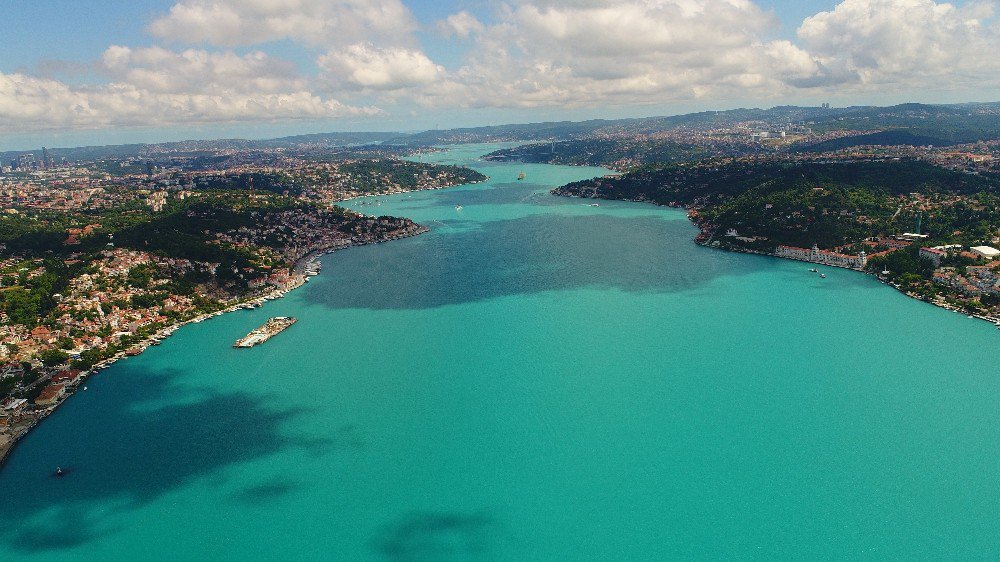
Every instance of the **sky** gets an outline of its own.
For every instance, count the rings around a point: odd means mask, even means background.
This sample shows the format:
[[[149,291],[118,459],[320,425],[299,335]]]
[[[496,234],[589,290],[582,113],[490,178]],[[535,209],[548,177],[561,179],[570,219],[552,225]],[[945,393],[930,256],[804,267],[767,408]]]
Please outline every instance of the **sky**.
[[[1000,17],[996,0],[941,2],[930,0],[511,0],[46,0],[42,2],[0,0],[0,150],[224,137],[263,138],[311,132],[377,130],[409,131],[518,122],[679,114],[699,110],[785,105],[881,105],[911,101],[934,103],[1000,100]]]

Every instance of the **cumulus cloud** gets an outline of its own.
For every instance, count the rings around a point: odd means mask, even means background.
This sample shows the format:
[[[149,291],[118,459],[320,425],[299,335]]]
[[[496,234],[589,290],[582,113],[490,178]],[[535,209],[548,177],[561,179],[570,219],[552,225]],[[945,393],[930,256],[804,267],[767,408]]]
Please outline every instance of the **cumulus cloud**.
[[[434,63],[423,52],[402,48],[379,49],[370,45],[358,44],[342,50],[335,50],[321,57],[318,62],[328,79],[342,86],[380,90],[398,90],[404,88],[431,84],[442,76],[445,71],[443,67]]]
[[[594,105],[660,103],[711,96],[732,97],[752,92],[775,93],[797,81],[807,81],[825,70],[809,54],[788,41],[767,41],[777,24],[773,16],[749,0],[583,0],[575,2],[524,0],[500,10],[497,20],[477,33],[476,43],[466,64],[418,98],[428,103],[492,106]]]
[[[457,36],[463,38],[468,38],[471,34],[481,32],[486,27],[474,16],[466,11],[461,11],[451,15],[437,23],[439,29],[445,36]]]
[[[975,3],[962,7],[930,0],[844,0],[831,11],[822,12],[806,19],[798,30],[798,36],[806,47],[825,65],[855,76],[859,83],[869,85],[888,84],[909,85],[932,84],[935,78],[947,77],[952,82],[983,81],[997,82],[1000,69],[1000,32],[993,21],[994,9],[993,2]]]
[[[227,46],[246,46],[286,39],[314,46],[341,45],[364,41],[384,41],[396,43],[407,37],[417,26],[410,10],[399,0],[181,0],[172,6],[168,14],[154,20],[149,27],[150,33],[164,40]]]
[[[292,63],[271,57],[259,50],[240,56],[230,51],[220,52],[192,49],[176,52],[158,47],[135,49],[119,46],[110,46],[102,57],[103,68],[113,79],[130,84],[140,89],[161,93],[214,93],[227,92],[250,93],[278,93],[304,89],[308,86]]]
[[[140,73],[138,83],[118,81],[99,86],[74,86],[52,79],[45,79],[18,74],[0,74],[0,130],[21,132],[66,129],[95,129],[112,127],[157,126],[329,118],[379,114],[378,108],[349,106],[333,99],[326,99],[306,90],[267,88],[256,91],[245,86],[212,90],[200,86],[185,90],[174,81],[176,75],[151,71],[151,75]],[[122,50],[106,52],[105,64],[121,64]],[[134,76],[134,68],[124,67],[117,70],[126,76]]]
[[[84,86],[22,73],[0,74],[0,126],[10,131],[58,127],[93,127],[339,117],[377,113],[372,104],[439,107],[566,107],[659,105],[691,99],[784,101],[802,93],[847,93],[889,89],[914,92],[930,86],[978,91],[1000,84],[1000,28],[993,0],[956,5],[934,0],[846,0],[801,22],[795,40],[776,39],[777,18],[752,0],[507,0],[484,21],[463,10],[433,24],[464,56],[449,69],[429,58],[416,39],[417,22],[402,0],[177,0],[171,9],[148,27],[156,38],[195,45],[186,49],[109,47],[95,66],[107,79],[104,85]],[[317,61],[313,75],[303,75],[294,64],[268,54],[268,41],[291,40]],[[252,46],[254,50],[234,52],[229,46]]]

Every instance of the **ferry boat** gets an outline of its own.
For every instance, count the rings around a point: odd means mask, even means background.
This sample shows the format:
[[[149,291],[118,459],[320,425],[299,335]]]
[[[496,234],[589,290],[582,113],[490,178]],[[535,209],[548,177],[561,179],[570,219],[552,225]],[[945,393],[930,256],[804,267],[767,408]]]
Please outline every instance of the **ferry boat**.
[[[292,317],[275,317],[269,319],[263,325],[252,331],[244,337],[236,341],[233,345],[234,348],[249,348],[261,343],[265,342],[275,335],[285,330],[298,320]]]

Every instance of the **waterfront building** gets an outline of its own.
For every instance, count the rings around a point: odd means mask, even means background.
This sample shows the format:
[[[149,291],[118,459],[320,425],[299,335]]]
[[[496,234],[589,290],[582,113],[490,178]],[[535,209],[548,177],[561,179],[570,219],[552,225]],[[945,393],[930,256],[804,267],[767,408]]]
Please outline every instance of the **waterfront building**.
[[[65,386],[58,384],[50,384],[44,388],[40,394],[35,400],[35,404],[42,406],[52,405],[57,403],[65,394]]]
[[[867,263],[867,257],[866,253],[862,251],[856,256],[825,250],[821,250],[815,244],[809,249],[789,246],[779,245],[775,252],[775,256],[791,259],[840,267],[856,269],[863,269]]]
[[[81,370],[69,369],[58,373],[52,377],[51,382],[55,384],[70,385],[78,383],[82,376]]]
[[[27,400],[22,398],[16,398],[10,397],[0,404],[0,411],[4,417],[12,417],[21,414],[27,405]]]

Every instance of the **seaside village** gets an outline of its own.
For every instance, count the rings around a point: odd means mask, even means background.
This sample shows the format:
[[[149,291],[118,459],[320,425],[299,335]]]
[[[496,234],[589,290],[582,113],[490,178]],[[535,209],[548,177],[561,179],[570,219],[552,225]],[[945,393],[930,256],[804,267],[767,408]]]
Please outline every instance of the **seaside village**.
[[[957,244],[936,246],[921,246],[918,251],[919,257],[931,263],[935,268],[932,279],[934,283],[948,287],[967,297],[1000,296],[1000,249],[986,245],[967,247]],[[864,241],[863,246],[870,248],[869,253],[863,250],[855,254],[844,253],[855,245],[848,245],[828,250],[821,250],[816,246],[805,248],[779,245],[773,254],[780,257],[835,267],[864,270],[870,259],[909,247],[926,239],[928,235],[905,233],[894,238],[872,238]],[[953,257],[960,257],[973,264],[962,267],[942,266],[943,261]],[[995,317],[984,317],[985,319],[1000,323]]]
[[[294,268],[261,265],[235,273],[243,278],[250,292],[235,295],[202,287],[198,291],[182,294],[173,291],[172,281],[191,273],[214,275],[220,264],[162,257],[148,252],[111,247],[100,252],[83,274],[72,277],[63,292],[51,295],[57,304],[46,322],[32,326],[0,312],[0,459],[11,444],[76,390],[85,390],[85,377],[119,358],[139,354],[149,345],[156,345],[185,322],[196,322],[238,307],[252,308],[302,284],[318,271],[317,255],[357,243],[376,242],[420,233],[424,227],[403,219],[360,217],[342,229],[331,228],[320,216],[279,216],[280,224],[265,224],[216,234],[220,243],[246,247],[265,237],[287,238],[287,243],[271,249],[288,263],[300,263]],[[6,285],[27,282],[47,274],[42,260],[0,260],[0,280]],[[73,229],[67,239],[86,234],[84,229]]]
[[[141,353],[147,345],[156,345],[181,322],[189,320],[199,321],[204,315],[222,308],[220,295],[215,299],[196,294],[169,294],[161,300],[162,288],[170,283],[170,279],[200,270],[213,275],[219,264],[193,262],[189,260],[167,258],[144,252],[120,248],[102,251],[100,258],[91,262],[90,272],[72,278],[63,294],[53,294],[57,328],[40,324],[31,328],[0,313],[0,381],[6,397],[0,397],[0,457],[4,448],[84,383],[86,376],[115,359]],[[266,292],[288,290],[305,280],[285,268],[275,268],[268,272],[257,273],[247,284],[257,291],[248,298],[258,297]],[[0,270],[9,270],[18,266],[24,279],[29,279],[45,274],[45,268],[37,264],[8,260],[0,264]],[[109,350],[110,356],[98,356],[95,365],[85,361],[81,368],[70,368],[70,364],[77,366],[90,350]]]

